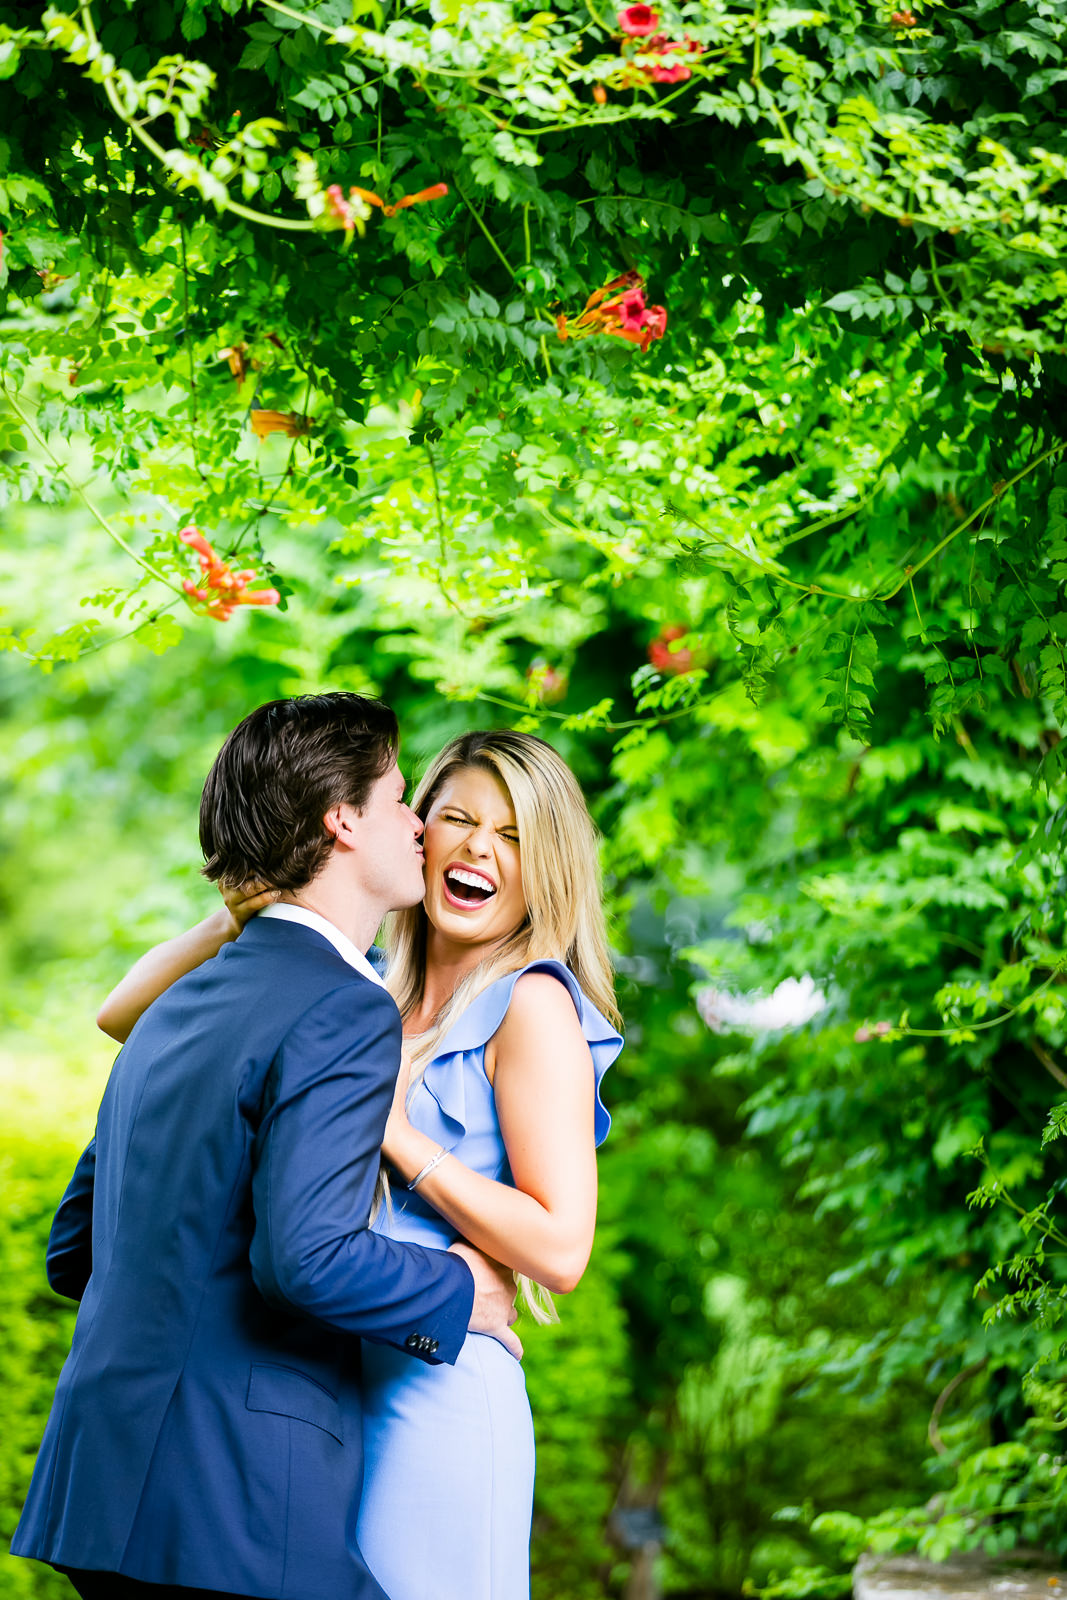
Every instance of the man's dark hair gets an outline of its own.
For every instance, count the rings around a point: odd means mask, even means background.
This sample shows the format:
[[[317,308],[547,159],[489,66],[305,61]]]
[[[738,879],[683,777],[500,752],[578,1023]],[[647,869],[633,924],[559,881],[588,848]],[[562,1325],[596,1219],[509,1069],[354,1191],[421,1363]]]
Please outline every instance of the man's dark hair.
[[[398,751],[398,728],[394,712],[379,701],[348,693],[336,692],[275,701],[253,710],[228,736],[206,780],[200,807],[200,840],[205,858],[204,875],[228,888],[257,877],[276,889],[295,891],[310,882],[326,864],[334,843],[324,824],[324,814],[342,802],[362,811],[373,783],[389,769]]]

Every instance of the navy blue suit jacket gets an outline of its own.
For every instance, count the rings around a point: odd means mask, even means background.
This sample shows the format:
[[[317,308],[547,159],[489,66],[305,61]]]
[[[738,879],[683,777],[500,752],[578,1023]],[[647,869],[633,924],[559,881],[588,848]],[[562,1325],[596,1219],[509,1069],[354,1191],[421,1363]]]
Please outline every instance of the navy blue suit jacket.
[[[346,963],[320,934],[295,923],[256,920],[215,958],[175,984],[142,1016],[114,1065],[101,1105],[95,1140],[83,1155],[57,1213],[47,1251],[49,1280],[59,1293],[82,1299],[71,1352],[62,1372],[22,1518],[11,1547],[15,1553],[74,1568],[121,1572],[134,1579],[289,1600],[381,1600],[382,1592],[362,1563],[353,1533],[362,1478],[358,1336],[399,1346],[416,1359],[456,1360],[474,1299],[472,1275],[457,1257],[389,1240],[366,1229],[400,1051],[400,1020],[392,998]]]

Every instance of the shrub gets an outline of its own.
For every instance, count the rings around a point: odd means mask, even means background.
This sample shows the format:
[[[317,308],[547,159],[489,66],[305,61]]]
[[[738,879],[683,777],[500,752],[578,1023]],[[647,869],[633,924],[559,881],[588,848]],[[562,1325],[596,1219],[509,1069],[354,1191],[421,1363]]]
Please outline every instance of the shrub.
[[[6,1549],[20,1514],[59,1371],[69,1348],[75,1314],[75,1306],[52,1293],[47,1284],[43,1259],[50,1222],[78,1154],[67,1138],[15,1126],[0,1136],[0,1371],[0,1529],[3,1551],[0,1555],[0,1595],[6,1600],[48,1600],[72,1594],[68,1582],[45,1566],[11,1557]]]

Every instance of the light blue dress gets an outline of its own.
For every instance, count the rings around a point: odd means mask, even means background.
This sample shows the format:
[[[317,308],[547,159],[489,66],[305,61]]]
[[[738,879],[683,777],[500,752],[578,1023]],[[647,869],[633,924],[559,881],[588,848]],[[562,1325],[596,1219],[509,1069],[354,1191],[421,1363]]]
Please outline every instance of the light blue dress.
[[[469,1333],[456,1364],[427,1366],[386,1345],[363,1344],[365,1481],[358,1522],[358,1542],[367,1564],[391,1600],[526,1600],[529,1594],[529,1547],[534,1475],[534,1438],[522,1367],[494,1338]],[[503,976],[480,993],[447,1032],[408,1106],[412,1123],[477,1172],[507,1184],[512,1182],[490,1085],[484,1070],[485,1049],[506,1014],[520,971]],[[597,1088],[594,1137],[599,1146],[611,1124],[598,1092],[601,1078],[622,1047],[620,1036],[582,993],[572,973],[561,962],[542,959],[521,970],[545,970],[561,980],[572,996],[590,1049]],[[373,1226],[392,1237],[441,1249],[457,1238],[455,1230],[416,1193],[394,1186],[392,1215],[383,1210]]]

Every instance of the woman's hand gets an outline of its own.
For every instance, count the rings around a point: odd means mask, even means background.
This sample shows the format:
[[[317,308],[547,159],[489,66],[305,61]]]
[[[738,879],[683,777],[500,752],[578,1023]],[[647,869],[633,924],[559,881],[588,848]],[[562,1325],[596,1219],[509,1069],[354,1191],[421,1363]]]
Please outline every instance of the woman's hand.
[[[411,1056],[405,1047],[402,1052],[401,1066],[397,1077],[392,1104],[387,1121],[382,1147],[385,1158],[402,1171],[404,1166],[404,1153],[410,1144],[414,1131],[407,1114],[406,1103],[411,1077]]]
[[[221,893],[234,927],[231,937],[235,939],[254,915],[279,899],[279,892],[259,880],[253,879],[231,888],[222,888]]]

